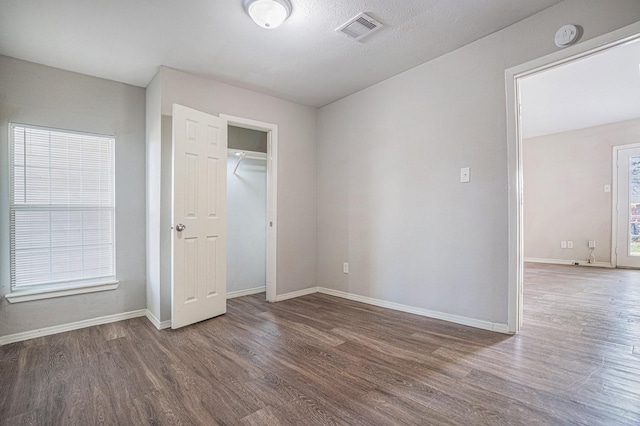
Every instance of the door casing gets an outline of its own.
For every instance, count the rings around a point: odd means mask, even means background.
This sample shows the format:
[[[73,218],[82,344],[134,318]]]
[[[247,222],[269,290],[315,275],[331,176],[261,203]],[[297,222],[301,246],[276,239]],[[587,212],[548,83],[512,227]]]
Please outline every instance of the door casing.
[[[508,251],[509,255],[508,264],[508,312],[507,327],[509,333],[516,333],[521,330],[523,318],[523,281],[524,273],[523,224],[523,176],[521,118],[519,79],[598,53],[623,44],[640,40],[640,22],[638,22],[614,31],[509,69],[505,70],[505,83],[507,106],[508,195]]]
[[[277,182],[278,138],[278,125],[226,114],[220,114],[220,118],[227,120],[228,125],[266,132],[267,136],[267,209],[266,262],[266,301],[275,303],[277,294]]]
[[[633,144],[623,145],[613,147],[612,162],[612,211],[612,234],[611,239],[612,243],[611,248],[611,263],[613,267],[618,267],[618,255],[619,249],[618,245],[619,241],[619,231],[618,227],[619,223],[618,198],[620,194],[620,183],[618,177],[619,173],[618,172],[618,157],[621,151],[627,149],[636,149],[640,148],[640,143]],[[626,241],[625,243],[625,250],[626,248]]]

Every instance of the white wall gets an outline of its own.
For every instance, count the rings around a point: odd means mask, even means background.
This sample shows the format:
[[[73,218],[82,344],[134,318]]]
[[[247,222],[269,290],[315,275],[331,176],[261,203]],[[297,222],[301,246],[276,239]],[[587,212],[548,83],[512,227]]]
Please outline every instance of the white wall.
[[[153,292],[159,299],[160,311],[159,320],[165,321],[170,319],[170,280],[167,272],[161,268],[170,264],[170,205],[164,201],[170,199],[170,182],[166,182],[166,177],[170,175],[171,119],[172,105],[176,103],[214,115],[225,114],[251,119],[278,125],[278,175],[277,272],[277,295],[316,286],[317,230],[317,184],[316,109],[277,98],[161,66],[159,74],[160,84],[162,134],[161,139],[162,150],[160,170],[155,170],[149,180],[149,190],[161,192],[149,209],[150,213],[161,216],[158,236],[147,239],[160,243],[159,249],[151,248],[150,253],[160,252],[159,283],[149,282]]]
[[[524,203],[524,241],[525,259],[567,260],[585,262],[589,253],[588,240],[596,240],[594,253],[597,262],[611,263],[611,194],[603,191],[604,184],[612,184],[612,146],[640,143],[640,119],[589,128],[526,139],[523,143]],[[560,249],[561,240],[574,242],[574,249]]]
[[[235,175],[234,170],[237,161],[232,155],[227,158],[227,293],[266,286],[266,161],[246,159],[240,164]]]
[[[145,147],[146,151],[145,162],[146,192],[146,200],[145,207],[146,219],[145,223],[146,229],[146,309],[158,320],[160,316],[160,284],[161,280],[160,273],[161,261],[160,250],[160,216],[157,211],[161,201],[161,194],[160,179],[153,179],[161,174],[161,155],[162,151],[161,140],[161,105],[160,78],[158,73],[146,88],[146,104],[145,108],[146,120]]]
[[[0,336],[35,330],[46,327],[145,308],[145,89],[0,56],[0,165],[0,295],[9,293],[8,208],[8,122],[15,122],[112,135],[116,136],[115,162],[116,172],[116,274],[121,283],[117,290],[9,304],[4,297],[0,298]]]
[[[640,20],[640,2],[636,0],[616,0],[615,4],[594,0],[568,0],[528,19],[320,109],[318,120],[318,224],[318,286],[496,324],[507,324],[508,270],[508,194],[505,81],[505,69],[556,51],[553,39],[557,29],[568,23],[583,25],[585,40]],[[471,167],[471,183],[459,184],[460,167]],[[350,274],[342,274],[342,262],[350,261]]]

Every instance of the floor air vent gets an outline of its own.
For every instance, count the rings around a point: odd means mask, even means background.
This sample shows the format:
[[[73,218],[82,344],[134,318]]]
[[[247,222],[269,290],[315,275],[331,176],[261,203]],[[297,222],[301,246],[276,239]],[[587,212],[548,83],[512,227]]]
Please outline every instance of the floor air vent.
[[[376,20],[364,13],[361,13],[336,29],[336,31],[340,32],[353,39],[359,41],[377,30],[383,26],[380,22]]]

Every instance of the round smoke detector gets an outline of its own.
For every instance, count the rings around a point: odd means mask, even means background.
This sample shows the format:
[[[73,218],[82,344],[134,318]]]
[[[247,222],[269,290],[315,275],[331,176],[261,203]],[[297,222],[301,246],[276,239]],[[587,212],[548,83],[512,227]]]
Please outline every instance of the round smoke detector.
[[[577,42],[581,34],[580,28],[574,25],[565,25],[556,32],[555,38],[555,43],[557,47],[563,48],[571,45]]]

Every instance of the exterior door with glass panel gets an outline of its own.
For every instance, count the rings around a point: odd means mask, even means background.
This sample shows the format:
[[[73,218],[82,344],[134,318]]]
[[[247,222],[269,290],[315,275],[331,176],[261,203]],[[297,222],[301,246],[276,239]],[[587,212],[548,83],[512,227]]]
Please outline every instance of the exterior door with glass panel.
[[[640,268],[640,146],[635,146],[617,150],[617,180],[618,184],[616,208],[617,214],[617,240],[616,247],[617,267]]]

